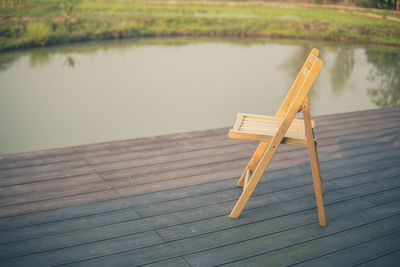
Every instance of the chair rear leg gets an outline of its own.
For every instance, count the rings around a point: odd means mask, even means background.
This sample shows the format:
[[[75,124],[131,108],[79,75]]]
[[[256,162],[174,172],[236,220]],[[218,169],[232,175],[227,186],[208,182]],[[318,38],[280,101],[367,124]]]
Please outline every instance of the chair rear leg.
[[[321,226],[326,226],[326,220],[324,208],[323,198],[322,193],[323,195],[323,186],[321,181],[319,165],[317,154],[315,149],[314,142],[308,147],[310,157],[310,161],[312,172],[314,188],[316,198],[318,213],[319,221]]]
[[[317,154],[316,149],[316,144],[314,138],[313,130],[311,124],[311,117],[309,108],[308,101],[304,101],[302,105],[303,114],[307,140],[307,145],[309,153],[310,161],[312,172],[314,188],[316,198],[319,221],[321,226],[326,226],[326,220],[324,208],[322,192],[323,192],[322,182],[321,180],[319,163]]]

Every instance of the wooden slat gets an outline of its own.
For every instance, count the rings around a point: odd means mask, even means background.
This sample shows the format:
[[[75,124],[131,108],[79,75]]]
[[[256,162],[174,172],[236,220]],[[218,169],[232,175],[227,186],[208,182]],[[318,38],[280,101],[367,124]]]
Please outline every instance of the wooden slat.
[[[139,232],[156,227],[161,227],[173,223],[179,223],[182,219],[193,220],[194,213],[185,209],[181,212],[174,215],[174,217],[163,215],[146,219],[135,220],[102,227],[94,227],[92,230],[82,231],[74,233],[69,233],[67,228],[65,234],[52,237],[41,240],[41,247],[34,247],[36,240],[24,241],[24,247],[19,243],[9,245],[0,251],[0,257],[5,255],[10,256],[24,255],[30,251],[35,253],[62,247],[81,244],[88,241],[92,242],[109,238],[114,238]],[[287,203],[279,206],[271,206],[268,210],[262,207],[263,211],[261,213],[264,218],[271,217],[272,214],[267,211],[274,208],[278,210],[280,214],[288,213],[301,209],[306,203],[312,203],[311,196],[306,199],[300,199],[299,205],[288,205]],[[178,238],[184,235],[175,236],[173,233],[178,233],[178,228],[183,226],[176,225],[177,229],[171,228],[159,230],[162,236],[166,233],[172,233],[166,238],[170,240],[180,239]],[[213,222],[212,228],[215,229],[214,223],[220,227],[220,230],[229,228],[229,225],[222,223],[226,220],[225,216],[222,216],[220,211],[219,222],[214,218],[209,219],[208,222]],[[199,223],[195,223],[192,230],[200,226]],[[197,219],[201,219],[199,210],[196,216]],[[293,196],[289,191],[284,196]],[[213,208],[214,213],[221,209]],[[196,235],[194,231],[190,231],[192,235]],[[342,194],[342,197],[350,197]],[[70,228],[66,222],[64,225]],[[169,218],[168,222],[164,220]],[[173,239],[167,238],[173,236]],[[168,231],[170,229],[173,231]]]
[[[131,184],[130,183],[128,180],[127,183],[123,184],[125,183],[121,183],[120,186],[127,185]],[[371,146],[367,146],[363,149],[365,150],[369,148],[373,148]],[[283,161],[283,163],[284,163],[284,162]],[[283,166],[284,166],[284,165],[283,164]]]
[[[270,136],[275,134],[279,126],[283,119],[274,117],[253,115],[254,114],[247,114],[239,113],[236,121],[234,127],[230,130],[229,135],[232,138],[237,138],[251,140],[260,140],[257,136],[262,135]],[[304,123],[303,120],[299,120],[295,119],[291,124],[288,130],[284,137],[293,138],[305,139]],[[251,137],[250,134],[255,134],[257,137]],[[303,143],[302,139],[299,143]],[[265,141],[266,140],[270,137],[266,137]]]
[[[168,260],[162,261],[156,263],[152,263],[147,265],[143,265],[143,266],[148,267],[190,267],[190,265],[181,257],[177,258],[171,259]]]
[[[287,266],[298,263],[303,259],[309,259],[329,252],[329,254],[320,258],[300,263],[299,266],[354,266],[378,255],[384,255],[391,252],[395,249],[398,249],[398,241],[400,238],[400,233],[395,231],[400,227],[400,216],[395,216],[350,230],[351,231],[340,232],[331,236],[314,240],[287,248],[253,257],[249,259],[241,260],[229,265],[230,266],[260,266],[267,262],[272,266],[282,265]],[[331,253],[338,249],[338,253]],[[380,265],[383,266],[396,266],[394,265]]]
[[[165,214],[159,218],[151,217],[147,220],[143,221],[135,221],[124,223],[119,226],[118,225],[110,226],[106,226],[102,228],[97,227],[93,230],[97,231],[99,234],[90,234],[91,238],[98,238],[99,235],[104,237],[104,234],[109,231],[113,234],[117,234],[118,232],[122,234],[130,233],[134,230],[135,231],[142,231],[145,229],[150,229],[155,226],[161,227],[172,223],[171,218],[177,224],[183,220],[193,220],[193,215],[196,215],[199,220],[200,218],[199,224],[202,220],[201,215],[205,211],[198,210],[198,212],[194,213],[186,209],[182,209],[182,212],[187,213],[193,214],[190,216],[187,215],[183,216],[176,214],[173,216],[168,215],[170,214]],[[53,244],[58,246],[63,243],[58,234],[65,232],[71,232],[72,226],[74,226],[73,221],[70,223],[66,222],[62,223],[62,221],[57,228],[53,227],[50,227],[54,229],[56,235],[54,240],[47,239],[48,245]],[[209,210],[214,212],[208,215],[212,218],[217,214],[219,214],[220,218],[226,221],[226,218],[223,214],[224,210],[230,209],[225,203],[225,207],[221,206],[220,207],[214,206],[207,208],[203,208],[203,210]],[[282,194],[284,192],[274,194],[277,196],[281,195],[285,198],[274,198],[274,202],[278,201],[279,202],[287,198],[299,197],[300,195],[293,194],[296,190],[290,189],[286,193]],[[210,227],[203,230],[212,231],[218,224],[218,227],[229,227],[229,225],[219,223],[214,225],[216,219],[211,219],[210,224],[213,220],[214,222],[208,226]],[[18,243],[7,247],[6,251],[11,251],[9,253],[16,253],[17,251],[21,251],[21,247]],[[72,241],[77,242],[82,239],[82,234],[77,233],[75,234],[70,233],[71,238],[66,240],[69,242]],[[255,214],[262,214],[267,217],[274,216],[274,213],[268,212],[268,210],[263,211]],[[171,233],[170,237],[171,236],[175,236],[174,233],[180,232],[178,227],[175,231],[173,231],[166,229],[161,233]],[[257,206],[263,209],[270,205],[274,203],[264,204],[260,202]],[[282,213],[285,209],[279,208],[274,206],[269,208],[270,209],[274,209]],[[375,184],[367,184],[370,191],[377,187]],[[339,196],[349,198],[354,198],[349,194],[338,194]],[[86,227],[91,225],[86,222],[83,219],[81,225]],[[30,235],[35,232],[38,234],[39,232],[26,229],[27,233]],[[191,231],[189,228],[188,231],[192,235],[196,235],[200,232],[193,232],[193,227]],[[308,203],[313,204],[312,197],[309,198],[311,199],[303,203]],[[20,232],[17,232],[22,238],[26,233]],[[397,192],[391,196],[394,197],[398,197],[400,196]],[[46,231],[50,231],[49,227],[42,226]],[[197,227],[198,223],[193,224],[194,229],[198,228]],[[362,193],[368,195],[368,191],[363,190]],[[188,224],[187,227],[183,228],[184,225],[181,225],[180,228],[183,229],[190,227]],[[311,192],[310,190],[302,191],[307,194]],[[264,201],[272,200],[268,196]],[[8,238],[10,234],[9,233],[3,238]],[[110,214],[110,219],[116,215]],[[36,244],[32,240],[31,245]],[[180,236],[186,232],[184,230]],[[103,217],[98,216],[99,220]],[[24,250],[29,243],[28,241]],[[359,192],[356,196],[360,196]],[[335,199],[336,202],[340,199]],[[179,239],[179,236],[174,237]],[[115,230],[121,228],[121,229],[117,231]],[[68,236],[67,233],[64,238]],[[42,243],[45,244],[43,239]],[[194,199],[193,201],[199,201]],[[292,207],[290,204],[288,207]],[[167,218],[171,219],[166,220]]]
[[[361,263],[360,266],[368,267],[373,266],[396,266],[400,260],[400,250],[396,250],[392,252],[391,252],[381,256],[381,257],[371,259],[371,260]]]
[[[86,161],[79,159],[81,160],[76,160],[63,162],[59,162],[48,164],[41,165],[37,166],[31,166],[22,168],[2,169],[1,173],[0,174],[0,178],[5,178],[15,176],[23,176],[29,174],[27,175],[37,174],[39,175],[44,172],[50,172],[50,171],[54,172],[67,169],[82,167],[84,167],[88,165]]]
[[[243,113],[239,113],[238,115],[237,113],[237,118],[235,123],[232,129],[233,131],[237,131],[242,123],[244,116],[244,114]]]
[[[292,189],[287,189],[280,192],[277,191],[268,195],[258,195],[255,197],[256,203],[249,204],[252,211],[246,214],[254,220],[263,220],[277,216],[290,211],[294,212],[301,207],[309,206],[315,207],[314,200],[312,196],[313,192],[312,186],[300,186]],[[388,178],[368,184],[360,184],[361,181],[360,177],[354,177],[356,178],[352,185],[344,189],[338,189],[335,185],[334,181],[327,183],[327,187],[331,193],[327,203],[331,203],[357,197],[368,196],[368,201],[373,202],[374,206],[382,202],[379,201],[392,201],[399,200],[400,196],[395,194],[400,192],[400,188],[392,189],[390,184],[397,179],[395,175],[388,175]],[[200,221],[189,224],[171,226],[158,231],[165,239],[171,241],[207,233],[214,232],[229,228],[233,225],[239,225],[248,223],[246,219],[238,222],[231,221],[229,224],[222,214],[218,218],[213,216],[205,219],[207,221]],[[162,215],[162,207],[167,206],[160,204],[151,206],[151,214],[157,214],[154,210],[157,207]],[[382,193],[377,194],[377,190],[373,188],[375,186],[383,186],[378,190]],[[290,206],[287,207],[279,203],[289,201],[285,204]],[[202,228],[206,223],[210,226],[206,228]],[[297,200],[291,202],[293,206],[289,205],[290,200]],[[354,190],[354,196],[351,195],[351,190]],[[147,214],[140,210],[138,211],[142,214]],[[338,178],[337,182],[344,179]],[[368,178],[373,174],[367,174]],[[399,186],[398,181],[395,186]],[[263,188],[268,187],[265,184]],[[371,193],[376,195],[370,195]]]
[[[136,229],[138,227],[129,227],[132,229]],[[54,243],[59,243],[57,242],[56,242]],[[103,229],[102,232],[104,231]],[[292,195],[291,193],[290,195]],[[265,213],[264,212],[264,214],[265,214]],[[138,221],[138,223],[139,223],[139,222]],[[111,228],[110,227],[110,229],[111,229]],[[99,230],[100,230],[100,229],[99,228]]]
[[[399,200],[397,202],[386,204],[381,207],[375,207],[352,213],[353,216],[343,215],[330,219],[334,223],[324,231],[320,231],[313,225],[309,225],[283,231],[279,231],[284,227],[279,219],[274,224],[272,219],[269,224],[266,223],[252,224],[253,231],[246,231],[240,227],[234,228],[228,233],[237,238],[231,238],[238,240],[245,237],[239,233],[240,229],[248,235],[255,232],[258,227],[260,232],[262,227],[265,233],[271,233],[254,239],[250,239],[239,244],[234,244],[223,246],[209,250],[196,253],[184,257],[193,266],[202,266],[217,265],[257,255],[261,253],[281,249],[291,245],[300,243],[304,240],[309,240],[323,237],[356,227],[360,227],[400,214]],[[292,223],[294,225],[301,223],[296,216],[292,216],[291,220],[298,220]],[[335,206],[329,209],[333,209],[327,213],[333,212]],[[386,208],[392,209],[389,212]],[[343,205],[340,209],[344,209]]]
[[[155,262],[182,255],[193,266],[199,265],[204,266],[216,265],[243,257],[251,256],[264,250],[273,250],[281,248],[308,238],[317,238],[355,227],[364,225],[393,216],[400,212],[399,202],[395,202],[377,207],[363,209],[361,205],[357,207],[360,211],[354,212],[352,217],[344,212],[349,206],[341,204],[333,205],[331,213],[335,211],[338,216],[333,219],[334,224],[329,228],[322,232],[315,229],[315,226],[309,224],[315,218],[310,211],[294,214],[270,220],[268,223],[265,221],[241,226],[221,231],[217,237],[215,233],[206,234],[188,239],[183,239],[153,246],[148,247],[86,260],[79,261],[79,266],[91,266],[101,264],[111,266],[138,265]],[[27,257],[26,260],[30,260],[33,264],[38,260],[48,260],[44,255],[36,254],[31,257]],[[260,231],[272,234],[253,239],[258,236]],[[244,246],[252,249],[250,250],[243,250]],[[289,238],[292,234],[294,238]],[[6,263],[15,263],[12,261]],[[194,253],[201,250],[202,252]]]
[[[146,232],[132,235],[127,235],[122,237],[109,240],[105,240],[93,243],[85,244],[79,246],[69,247],[39,254],[33,254],[22,257],[13,258],[2,261],[5,266],[18,266],[23,265],[28,262],[35,266],[47,266],[64,264],[69,262],[102,256],[106,253],[112,253],[124,251],[131,249],[139,248],[161,243],[164,241],[153,231]]]
[[[363,151],[367,151],[371,148],[373,149],[374,146],[364,146],[366,147],[361,147]],[[127,185],[131,184],[130,183],[128,180],[127,183],[121,183],[120,186]],[[27,196],[30,196],[25,194],[21,197],[25,198],[29,197]],[[285,162],[281,162],[283,163],[282,166],[285,166],[286,163]],[[348,155],[357,155],[353,153],[351,154]],[[88,185],[89,190],[90,189],[90,185]],[[95,189],[95,186],[92,187]],[[53,191],[51,192],[49,193],[53,193]],[[54,192],[54,194],[55,193],[57,192]],[[380,144],[379,146],[381,146]],[[146,179],[148,179],[147,177]],[[60,196],[62,196],[61,194]],[[44,196],[45,198],[45,195]]]
[[[105,190],[103,191],[87,193],[79,195],[69,196],[60,198],[44,200],[33,202],[25,203],[18,205],[13,205],[5,206],[0,208],[0,217],[11,216],[19,214],[36,212],[63,207],[72,206],[89,203],[101,200],[114,199],[119,197],[119,194],[113,190]]]
[[[272,136],[270,136],[262,134],[253,133],[237,132],[229,132],[229,136],[230,138],[241,139],[259,141],[270,142],[272,138]],[[284,138],[282,142],[286,144],[298,145],[299,146],[306,146],[306,139],[300,140],[302,139],[292,138],[288,137],[290,138]]]
[[[350,167],[348,167],[349,171],[366,171],[364,170],[366,169],[361,166],[364,165],[366,161],[364,160],[362,165],[360,165],[360,168],[356,168],[356,164]],[[269,183],[266,184],[268,185],[264,188],[261,183],[260,185],[263,191],[268,190],[272,190],[273,193],[273,191],[279,189],[274,186],[273,186]],[[164,203],[166,202],[161,199],[157,199],[163,193],[158,193],[154,195],[158,197],[156,197],[148,196],[148,199],[154,201],[161,201]],[[308,174],[304,176],[304,178],[300,179],[302,176],[296,178],[295,180],[300,182],[304,182],[306,181],[310,182],[309,175],[310,174]],[[287,186],[283,186],[282,179],[285,175],[289,175],[291,174],[286,171],[276,178],[280,178],[276,181],[281,181],[280,185],[283,188]],[[374,181],[375,180],[377,175],[373,173],[372,172],[369,176],[361,175],[359,177],[365,180],[365,177],[372,177]],[[165,206],[160,206],[160,210],[165,213],[167,210],[167,212],[172,210],[167,208],[169,204],[165,204]],[[385,162],[377,162],[377,166],[379,166],[383,168],[387,168],[387,161],[383,161]],[[342,167],[341,167],[339,173],[338,171],[338,175],[347,175],[346,168]],[[126,203],[139,203],[143,202],[139,198],[135,198],[130,201]],[[94,206],[95,207],[91,208],[88,207],[88,211],[92,211],[98,210],[98,208]],[[298,169],[293,171],[293,174],[298,174],[300,173]],[[61,213],[62,215],[70,213],[72,211],[66,211]],[[198,204],[199,203],[203,203],[200,201],[195,199],[194,203]],[[269,180],[275,180],[273,176],[269,175]],[[357,181],[358,180],[353,177],[349,182],[353,181]],[[21,219],[24,223],[27,219],[23,217],[22,217]],[[20,231],[19,230],[19,234],[20,233],[24,236],[27,234]],[[217,188],[219,188],[213,185],[210,189]],[[397,174],[398,170],[395,170],[392,172]],[[367,165],[373,168],[375,167],[370,165],[372,165],[373,164],[369,164]],[[52,218],[48,215],[46,215],[46,218]],[[140,210],[143,215],[144,210]],[[344,184],[345,186],[349,186],[349,184]],[[333,167],[337,167],[337,165],[333,165]],[[176,190],[176,192],[180,192],[180,190]],[[8,224],[15,224],[15,222],[14,222]],[[332,177],[327,177],[328,180]],[[290,182],[291,185],[293,185],[293,182]],[[59,228],[63,230],[64,227]],[[108,203],[107,202],[103,204],[105,205]],[[331,173],[331,172],[327,171],[327,173]],[[270,173],[274,175],[274,172]],[[380,174],[384,174],[381,171]],[[172,205],[176,207],[176,204]],[[29,230],[30,233],[33,230]],[[169,194],[166,195],[169,196]],[[333,176],[334,174],[332,173]]]
[[[387,162],[381,161],[378,163],[391,170],[386,172],[378,171],[366,170],[359,165],[351,169],[351,166],[341,166],[344,172],[332,172],[331,176],[326,177],[325,181],[334,180],[335,184],[328,184],[328,187],[333,188],[335,187],[336,183],[345,184],[347,187],[362,183],[363,180],[371,182],[376,175],[381,172],[383,178],[392,178],[396,176],[397,168],[392,169],[394,162],[387,164]],[[284,179],[291,175],[297,175],[297,179],[289,179],[287,182],[294,188],[301,191],[300,187],[307,185],[312,185],[309,172],[302,171],[297,168],[284,172],[275,172],[268,176],[270,182],[260,183],[260,189],[262,193],[255,193],[255,196],[279,191],[285,189],[285,182],[281,180]],[[171,202],[151,204],[147,206],[139,207],[134,208],[143,216],[152,216],[187,209],[191,204],[193,208],[199,205],[206,205],[203,200],[201,202],[202,197],[196,198],[193,201],[183,200],[177,202],[182,202],[180,206],[175,201],[174,206],[170,206]],[[249,208],[256,207],[259,205],[266,205],[269,203],[260,203],[256,201],[256,203],[249,203]],[[341,178],[343,173],[355,181],[348,181],[343,178]],[[226,190],[225,193],[231,197],[236,197],[236,195],[230,195],[230,190]],[[333,165],[330,169],[326,168],[326,171],[333,170]],[[210,201],[221,198],[209,198]],[[310,187],[308,192],[312,193],[312,187]],[[214,202],[206,202],[210,205],[216,203]],[[353,176],[348,174],[353,170]],[[219,193],[210,193],[216,196]]]

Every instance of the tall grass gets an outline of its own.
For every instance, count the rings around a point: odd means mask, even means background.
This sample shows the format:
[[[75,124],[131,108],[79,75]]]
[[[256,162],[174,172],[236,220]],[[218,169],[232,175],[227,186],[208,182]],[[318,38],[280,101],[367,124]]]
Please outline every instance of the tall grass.
[[[35,44],[39,45],[44,46],[48,39],[52,31],[50,26],[46,24],[39,22],[29,22],[26,28],[25,37],[29,40],[33,41]]]

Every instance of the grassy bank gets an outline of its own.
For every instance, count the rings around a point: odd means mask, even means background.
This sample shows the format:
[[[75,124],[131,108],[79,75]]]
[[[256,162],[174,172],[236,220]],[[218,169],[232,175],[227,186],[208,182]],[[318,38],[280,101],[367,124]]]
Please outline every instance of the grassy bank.
[[[191,2],[185,1],[179,2],[120,0],[115,1],[107,0],[73,0],[67,1],[45,0],[22,0],[22,4],[17,7],[0,9],[0,50],[5,50],[28,47],[50,45],[62,43],[107,39],[153,36],[233,36],[246,37],[250,36],[295,38],[319,40],[330,40],[348,42],[400,45],[400,14],[380,12],[375,10],[357,10],[334,8],[295,6],[291,5],[286,6],[256,2]]]

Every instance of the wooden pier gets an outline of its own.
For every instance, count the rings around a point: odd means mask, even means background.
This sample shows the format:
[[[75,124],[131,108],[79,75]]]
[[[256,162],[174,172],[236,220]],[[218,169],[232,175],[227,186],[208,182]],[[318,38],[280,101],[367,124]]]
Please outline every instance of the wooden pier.
[[[400,262],[400,107],[315,117],[318,147],[325,190],[324,198],[328,226],[319,227],[307,150],[303,148],[282,145],[238,220],[227,217],[243,189],[235,187],[238,178],[257,144],[252,142],[232,140],[227,137],[227,128],[113,142],[2,156],[0,160],[0,266],[50,266],[63,265],[86,266],[212,266],[221,265],[244,266],[284,266],[291,265],[314,266],[394,266]]]

